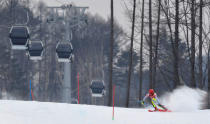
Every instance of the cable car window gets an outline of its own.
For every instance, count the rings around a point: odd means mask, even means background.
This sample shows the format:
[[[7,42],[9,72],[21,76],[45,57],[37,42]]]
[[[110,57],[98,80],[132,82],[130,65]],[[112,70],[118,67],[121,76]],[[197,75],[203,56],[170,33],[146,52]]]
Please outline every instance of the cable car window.
[[[11,39],[13,44],[16,45],[26,45],[28,39],[18,38],[14,39]]]
[[[12,27],[10,35],[10,37],[15,38],[28,38],[29,34],[27,27]]]
[[[72,62],[73,57],[72,59],[73,53],[73,48],[70,42],[59,42],[57,45],[56,50],[56,54],[58,58],[58,61],[61,62]]]
[[[92,96],[95,97],[102,97],[105,93],[105,89],[104,82],[102,81],[97,80],[93,80],[91,83],[90,90],[91,88]]]
[[[31,60],[41,60],[42,59],[43,49],[43,45],[41,41],[33,41],[29,43],[28,48],[29,55]]]
[[[30,44],[29,45],[29,50],[34,51],[32,50],[36,51],[40,51],[43,50],[43,46],[41,42],[34,42]]]

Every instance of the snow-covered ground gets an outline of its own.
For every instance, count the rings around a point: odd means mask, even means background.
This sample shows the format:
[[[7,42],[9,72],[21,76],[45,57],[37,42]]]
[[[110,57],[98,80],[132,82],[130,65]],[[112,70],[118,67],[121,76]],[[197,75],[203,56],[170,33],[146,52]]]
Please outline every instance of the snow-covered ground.
[[[87,105],[66,104],[62,103],[33,102],[25,101],[0,100],[0,124],[206,124],[210,123],[210,110],[199,110],[199,100],[204,92],[198,90],[194,90],[186,87],[181,88],[176,90],[172,93],[168,93],[168,95],[162,97],[161,99],[169,108],[173,110],[173,112],[148,112],[147,109],[132,108],[126,109],[128,108],[115,108],[115,118],[116,119],[112,120],[112,107],[95,106]],[[167,97],[168,104],[166,104],[166,100],[164,101]],[[176,107],[170,107],[174,105]],[[173,100],[173,98],[177,100]]]

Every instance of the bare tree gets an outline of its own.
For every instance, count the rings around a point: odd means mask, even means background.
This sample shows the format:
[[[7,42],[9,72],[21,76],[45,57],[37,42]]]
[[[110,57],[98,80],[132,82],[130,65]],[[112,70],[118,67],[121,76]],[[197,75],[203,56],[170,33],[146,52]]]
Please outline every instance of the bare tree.
[[[200,20],[199,25],[199,88],[200,88],[204,87],[202,85],[203,80],[203,76],[202,61],[202,47],[203,43],[202,38],[202,32],[203,28],[202,27],[203,21],[202,17],[203,19],[203,0],[200,0],[200,6],[199,4],[200,9],[199,20]]]
[[[112,71],[113,67],[113,51],[114,37],[114,13],[113,4],[113,0],[111,0],[111,17],[110,26],[111,30],[110,34],[111,32],[110,41],[110,53],[109,68],[109,97],[108,106],[111,106],[112,104],[112,75],[113,69]]]
[[[174,60],[174,82],[175,88],[180,84],[179,77],[179,0],[176,0],[175,11],[176,15],[175,13],[175,38],[174,43],[175,41],[175,46],[173,47],[175,47],[174,51],[175,49]]]
[[[144,28],[144,2],[146,1],[142,0],[142,6],[141,21],[141,34],[140,49],[140,63],[139,70],[140,68],[139,73],[139,98],[141,101],[142,97],[142,83],[143,77],[142,79],[143,73],[143,42]]]
[[[130,52],[130,57],[129,66],[128,79],[128,83],[127,94],[126,107],[129,107],[129,102],[130,88],[131,75],[132,69],[133,55],[133,47],[134,33],[135,29],[134,31],[135,25],[135,16],[136,4],[136,0],[132,1],[134,2],[133,5],[133,12],[132,27],[131,39]]]
[[[174,88],[175,88],[179,85],[181,85],[179,78],[180,78],[179,73],[179,56],[178,52],[179,44],[179,26],[180,22],[179,11],[179,1],[176,1],[175,6],[175,15],[173,16],[173,15],[170,11],[170,3],[169,1],[165,1],[165,7],[161,2],[161,7],[166,18],[167,23],[169,30],[170,34],[171,48],[173,55],[173,78]],[[175,39],[172,37],[174,36],[173,33],[171,24],[172,25],[173,24],[172,20],[172,18],[173,20],[172,15],[174,18],[175,16]]]
[[[192,87],[196,87],[195,76],[195,27],[196,29],[195,24],[195,0],[192,0],[191,3],[191,85]]]
[[[153,61],[152,63],[153,59],[152,61],[153,57],[152,40],[152,4],[151,0],[149,0],[149,81],[150,79],[149,83],[149,87],[152,88],[153,88]]]
[[[158,61],[158,50],[159,40],[159,36],[160,30],[159,32],[160,28],[160,9],[161,5],[160,7],[161,3],[161,0],[159,0],[158,3],[158,14],[157,29],[157,34],[156,38],[155,51],[154,66],[154,70],[153,83],[155,88],[156,80],[156,73]]]

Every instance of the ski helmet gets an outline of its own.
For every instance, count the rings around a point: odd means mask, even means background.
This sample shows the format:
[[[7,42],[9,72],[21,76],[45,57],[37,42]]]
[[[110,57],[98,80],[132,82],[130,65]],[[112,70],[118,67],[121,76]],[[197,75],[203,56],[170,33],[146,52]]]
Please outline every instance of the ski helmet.
[[[154,95],[154,90],[153,89],[149,89],[149,95]]]

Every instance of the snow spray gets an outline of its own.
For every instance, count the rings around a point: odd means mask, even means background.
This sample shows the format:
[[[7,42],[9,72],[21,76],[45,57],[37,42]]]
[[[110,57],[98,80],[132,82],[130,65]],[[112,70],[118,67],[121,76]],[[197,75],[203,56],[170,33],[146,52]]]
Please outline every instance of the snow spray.
[[[202,105],[202,101],[204,98],[206,94],[206,92],[202,90],[193,88],[190,88],[186,86],[182,86],[177,88],[172,92],[168,92],[164,94],[161,98],[161,103],[163,103],[169,109],[173,111],[195,111],[201,109]]]

